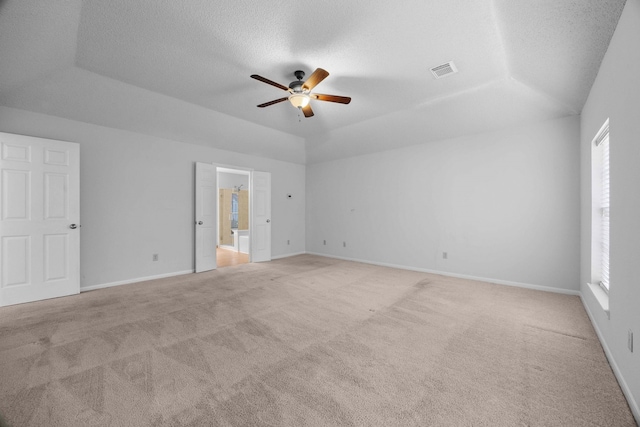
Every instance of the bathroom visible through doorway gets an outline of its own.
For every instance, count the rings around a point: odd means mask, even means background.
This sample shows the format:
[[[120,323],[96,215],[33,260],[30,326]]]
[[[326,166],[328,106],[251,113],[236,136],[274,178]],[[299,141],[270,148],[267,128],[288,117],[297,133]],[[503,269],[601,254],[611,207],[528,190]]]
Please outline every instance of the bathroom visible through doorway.
[[[250,171],[224,168],[217,167],[218,196],[218,233],[217,251],[218,267],[248,263],[250,259],[250,215]]]

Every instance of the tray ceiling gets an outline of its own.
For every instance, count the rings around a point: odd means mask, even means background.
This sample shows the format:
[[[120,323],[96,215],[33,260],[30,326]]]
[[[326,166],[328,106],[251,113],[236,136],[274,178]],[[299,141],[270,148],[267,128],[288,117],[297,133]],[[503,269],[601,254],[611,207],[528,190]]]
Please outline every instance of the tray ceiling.
[[[282,0],[268,2],[248,1],[99,0],[48,2],[37,0],[0,0],[0,105],[175,139],[208,139],[209,116],[221,114],[296,136],[309,145],[340,132],[357,136],[356,129],[381,123],[412,128],[413,121],[430,123],[417,129],[421,142],[580,113],[623,8],[625,0],[443,1],[328,1],[318,2]],[[259,110],[255,105],[284,96],[283,91],[248,78],[255,73],[288,86],[297,68],[309,73],[320,66],[332,74],[315,89],[319,92],[353,97],[350,106],[312,101],[316,117],[305,119],[287,102]],[[436,80],[429,68],[454,60],[459,72]],[[383,150],[405,142],[377,142]],[[358,153],[357,142],[343,153]],[[250,141],[242,149],[251,150]]]

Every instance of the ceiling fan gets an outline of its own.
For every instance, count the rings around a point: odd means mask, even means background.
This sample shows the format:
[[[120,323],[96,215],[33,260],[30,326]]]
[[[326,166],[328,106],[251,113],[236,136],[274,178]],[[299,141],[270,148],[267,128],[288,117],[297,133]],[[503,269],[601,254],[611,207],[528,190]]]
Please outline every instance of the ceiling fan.
[[[310,104],[311,99],[346,104],[350,104],[351,97],[311,93],[311,90],[330,74],[325,70],[318,67],[304,83],[302,79],[305,75],[304,71],[298,70],[293,73],[298,80],[290,83],[288,87],[275,82],[255,74],[250,77],[281,89],[290,93],[289,96],[278,99],[258,105],[257,107],[262,108],[289,100],[294,107],[301,109],[305,117],[312,117],[314,114]]]

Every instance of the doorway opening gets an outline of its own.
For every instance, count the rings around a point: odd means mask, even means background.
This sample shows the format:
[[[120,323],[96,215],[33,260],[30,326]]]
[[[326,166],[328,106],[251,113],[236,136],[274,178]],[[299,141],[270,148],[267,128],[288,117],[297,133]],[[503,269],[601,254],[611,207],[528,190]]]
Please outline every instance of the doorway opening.
[[[216,246],[217,268],[243,264],[250,262],[251,235],[250,228],[250,171],[217,167],[217,187],[218,201],[217,230],[218,239]]]
[[[271,260],[271,173],[261,171],[219,167],[214,164],[195,162],[195,244],[194,269],[196,273],[217,269],[217,251],[220,247],[219,227],[220,212],[219,189],[228,185],[223,182],[219,185],[218,172],[230,172],[235,175],[244,175],[248,177],[247,186],[249,190],[248,198],[249,202],[248,229],[247,236],[242,236],[242,226],[240,217],[241,209],[238,205],[238,219],[237,252],[242,252],[245,248],[248,253],[248,262],[265,262]],[[236,248],[234,239],[230,245],[228,240],[225,246]],[[227,217],[232,213],[232,207],[230,202]],[[230,218],[229,223],[230,233],[233,237]],[[244,187],[239,187],[236,192],[240,193]],[[240,194],[237,200],[239,205],[241,199]],[[230,184],[235,187],[241,184]],[[227,209],[225,204],[221,209]]]

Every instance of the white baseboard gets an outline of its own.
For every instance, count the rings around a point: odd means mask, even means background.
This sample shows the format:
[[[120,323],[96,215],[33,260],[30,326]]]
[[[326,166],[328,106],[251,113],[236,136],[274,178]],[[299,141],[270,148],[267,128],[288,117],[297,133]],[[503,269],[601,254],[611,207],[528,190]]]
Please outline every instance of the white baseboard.
[[[303,252],[290,253],[281,255],[273,256],[272,256],[271,260],[286,258],[299,255],[305,254],[308,252],[301,251]]]
[[[94,290],[123,285],[158,279],[176,276],[181,275],[194,273],[194,270],[184,270],[186,271],[181,271],[157,275],[137,278],[101,284],[81,287],[80,292],[85,292]],[[273,260],[277,259],[290,257],[303,254],[307,252],[302,252],[292,253],[275,256],[272,257]]]
[[[194,270],[184,270],[186,271],[181,271],[157,275],[137,278],[101,284],[81,287],[80,292],[85,292],[105,288],[152,280],[176,276],[181,275],[194,273]],[[277,259],[290,257],[303,254],[307,252],[302,252],[292,253],[275,256],[272,257],[273,260]]]
[[[312,252],[306,252],[309,254],[344,260],[357,262],[406,270],[422,272],[441,275],[445,276],[465,279],[497,284],[517,287],[556,293],[580,296],[580,290],[573,290],[529,284],[518,282],[509,281],[480,277],[441,271],[395,264],[376,262],[365,260],[338,256]]]
[[[83,287],[80,288],[80,292],[85,292],[94,290],[99,289],[128,284],[158,279],[188,274],[194,273],[194,270],[186,270],[183,271],[168,273],[157,275],[125,280]]]
[[[272,260],[280,259],[300,255],[307,254],[368,264],[401,269],[405,270],[416,271],[446,276],[460,278],[504,285],[557,293],[581,296],[580,291],[563,289],[510,281],[500,280],[460,274],[395,264],[376,262],[367,260],[345,257],[313,252],[300,251],[300,252],[272,256]],[[182,271],[119,281],[102,284],[81,287],[80,291],[82,292],[145,281],[193,273],[193,270]]]
[[[593,316],[591,311],[583,296],[581,294],[581,299],[586,312],[592,324],[615,376],[626,398],[637,424],[640,425],[640,408],[637,403],[616,362],[610,349],[607,344],[601,331]]]

